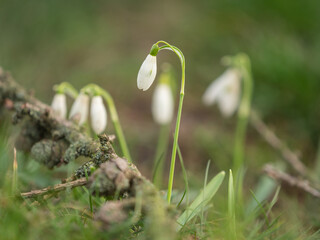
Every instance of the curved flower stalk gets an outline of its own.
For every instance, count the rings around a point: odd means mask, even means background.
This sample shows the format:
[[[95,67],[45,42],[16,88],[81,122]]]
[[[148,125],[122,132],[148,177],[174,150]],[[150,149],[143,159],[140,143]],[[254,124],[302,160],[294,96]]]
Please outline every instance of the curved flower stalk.
[[[90,100],[89,96],[85,93],[84,92],[80,92],[80,93],[76,99],[75,100],[71,108],[69,116],[69,119],[75,119],[78,123],[80,125],[84,124],[87,120],[88,119],[89,105]]]
[[[237,109],[239,105],[240,99],[241,85],[240,87],[241,82],[241,78],[240,73],[237,69],[233,68],[229,68],[219,77],[212,83],[209,86],[205,92],[202,99],[205,105],[211,105],[217,103],[220,110],[223,116],[227,118],[234,114]]]
[[[105,129],[107,125],[107,112],[105,107],[103,103],[103,100],[101,96],[94,96],[91,101],[90,115],[91,121],[91,126],[93,130],[96,134],[101,134]]]
[[[105,100],[108,106],[110,112],[110,116],[115,130],[116,134],[118,140],[123,154],[126,159],[130,162],[132,162],[132,159],[126,142],[124,134],[121,127],[118,115],[113,99],[109,93],[105,90],[95,84],[89,84],[82,89],[82,91],[87,93],[93,96],[99,96]],[[100,107],[101,109],[101,103],[100,105],[99,109]]]
[[[53,89],[58,93],[66,94],[67,95],[74,99],[78,96],[78,92],[70,83],[66,82],[63,82],[58,85],[54,85]]]
[[[66,94],[70,96],[75,99],[76,98],[78,94],[76,90],[74,89],[72,85],[66,82],[64,82],[62,83],[53,87],[53,88],[56,93],[54,96],[51,106],[55,114],[59,117],[63,119],[66,119],[67,113],[67,105]]]
[[[156,56],[160,50],[171,50],[179,57],[181,64],[182,75],[181,76],[181,83],[180,96],[177,117],[173,143],[172,153],[171,160],[169,178],[168,185],[167,200],[169,204],[171,202],[171,198],[173,182],[174,175],[175,163],[177,151],[179,131],[180,126],[182,109],[183,103],[185,84],[185,59],[183,54],[180,49],[164,41],[157,41],[152,47],[149,54],[146,59],[143,63],[138,73],[137,82],[139,89],[146,90],[151,86],[155,78],[156,73]],[[153,58],[149,57],[149,55],[155,57]],[[163,45],[159,47],[159,44]]]

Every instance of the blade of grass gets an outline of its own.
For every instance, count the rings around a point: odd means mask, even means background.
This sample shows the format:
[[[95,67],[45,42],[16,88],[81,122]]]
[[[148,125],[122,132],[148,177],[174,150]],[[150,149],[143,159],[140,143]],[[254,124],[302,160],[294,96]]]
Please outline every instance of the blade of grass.
[[[258,183],[256,186],[254,192],[253,190],[256,199],[252,199],[249,203],[246,209],[246,215],[250,215],[252,212],[257,206],[258,205],[257,202],[262,202],[268,198],[273,193],[276,188],[277,184],[274,180],[266,176],[262,176],[258,182]]]
[[[228,213],[229,229],[230,239],[237,239],[236,232],[235,212],[235,200],[234,187],[232,171],[230,168],[229,172],[229,176],[228,191]]]
[[[177,147],[178,155],[180,162],[182,170],[184,180],[185,184],[185,188],[186,202],[186,206],[190,205],[189,204],[189,186],[187,174],[184,164],[184,163],[181,151],[178,143]],[[182,200],[179,201],[182,202],[183,198]]]
[[[159,165],[163,165],[163,161],[164,151],[155,162],[152,175],[152,181],[159,189],[160,187],[160,185],[161,183],[163,181],[158,179],[163,178],[159,176],[161,175],[160,174],[158,170],[160,170],[161,166]]]
[[[267,212],[267,216],[270,214],[271,210],[275,204],[278,200],[278,198],[280,191],[281,187],[279,186],[278,186],[275,193],[273,198],[270,204]]]
[[[183,201],[187,191],[185,190],[178,204],[177,203],[177,208],[181,205],[182,201]]]
[[[92,198],[91,194],[88,190],[89,202],[89,204],[91,213],[93,213],[93,209]],[[88,175],[87,170],[85,167],[85,173],[86,179],[88,182]]]
[[[164,168],[165,158],[167,154],[167,149],[170,133],[170,126],[171,125],[168,124],[161,126],[160,129],[159,137],[156,150],[154,161],[153,174],[153,182],[159,189],[162,187],[163,181],[163,174]]]
[[[207,185],[204,190],[201,191],[193,202],[186,209],[180,216],[177,221],[178,225],[177,230],[178,231],[189,221],[199,213],[200,213],[202,204],[203,206],[207,205],[213,197],[221,185],[225,176],[225,172],[223,171],[222,171],[213,178]]]
[[[205,175],[204,181],[204,185],[203,189],[204,187],[203,196],[203,202],[205,199],[205,191],[207,183],[208,176],[210,164],[212,162],[209,160],[207,164]],[[202,229],[204,221],[204,205],[202,205],[201,208],[201,216],[200,231],[202,235]]]

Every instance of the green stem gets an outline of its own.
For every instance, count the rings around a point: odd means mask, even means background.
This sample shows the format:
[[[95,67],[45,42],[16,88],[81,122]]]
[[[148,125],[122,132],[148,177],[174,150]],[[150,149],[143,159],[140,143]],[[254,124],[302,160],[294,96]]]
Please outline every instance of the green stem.
[[[104,98],[107,103],[110,113],[111,119],[113,123],[116,134],[123,154],[126,159],[131,163],[132,163],[132,159],[129,151],[125,137],[121,126],[116,108],[112,97],[108,92],[97,85],[95,84],[88,84],[87,86],[82,89],[82,91],[86,92],[87,91],[92,94],[96,95],[100,95]]]
[[[240,60],[235,63],[238,65],[243,77],[243,93],[238,113],[238,120],[236,129],[233,161],[233,165],[234,173],[236,174],[238,170],[243,164],[245,139],[251,105],[252,87],[253,87],[251,69],[249,58],[245,55],[240,55],[238,60]]]
[[[174,140],[173,144],[171,160],[169,178],[168,185],[167,200],[170,205],[173,183],[174,173],[176,156],[177,150],[178,138],[180,125],[181,117],[183,102],[184,94],[182,93],[180,93],[180,97],[178,111],[176,123],[176,126],[174,134]]]
[[[189,189],[188,178],[186,170],[184,165],[184,161],[182,155],[179,145],[178,143],[177,151],[178,149],[178,154],[182,170],[184,180],[185,184],[185,189],[186,203],[187,208],[189,205]],[[187,213],[187,219],[188,217],[188,211]]]
[[[69,95],[71,98],[76,99],[77,95],[78,97],[78,93],[77,91],[70,83],[66,82],[62,82],[61,84],[57,85],[54,86],[54,90],[58,93],[61,93]]]
[[[132,160],[127,144],[119,119],[118,115],[113,99],[109,93],[103,89],[101,95],[103,96],[107,103],[108,104],[111,117],[119,143],[122,150],[122,152],[125,157],[131,164],[132,162]]]
[[[180,95],[179,104],[176,122],[172,152],[171,160],[169,177],[167,195],[167,200],[170,205],[173,183],[174,176],[175,162],[176,158],[178,141],[179,131],[181,119],[182,110],[184,94],[185,82],[185,59],[183,54],[180,49],[176,48],[178,47],[173,46],[166,42],[161,40],[156,43],[157,46],[160,42],[161,43],[165,44],[163,46],[159,47],[159,51],[162,50],[171,50],[179,57],[181,64],[182,75],[181,76],[181,84]]]
[[[235,138],[234,152],[233,161],[233,170],[237,179],[237,200],[239,208],[240,214],[243,214],[243,195],[242,191],[243,187],[243,180],[244,174],[243,170],[244,154],[245,143],[246,133],[250,112],[251,106],[251,100],[253,84],[251,69],[250,61],[247,55],[241,54],[235,57],[235,64],[241,72],[243,80],[243,92],[238,113],[238,119]]]

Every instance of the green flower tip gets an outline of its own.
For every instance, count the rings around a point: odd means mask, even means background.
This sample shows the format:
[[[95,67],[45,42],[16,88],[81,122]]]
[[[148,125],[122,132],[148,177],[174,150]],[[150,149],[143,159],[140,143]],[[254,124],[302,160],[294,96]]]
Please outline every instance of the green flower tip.
[[[241,65],[246,66],[248,67],[250,64],[250,60],[247,54],[243,53],[239,53],[237,56],[239,60],[239,62]]]
[[[150,55],[152,56],[156,56],[159,50],[159,48],[157,44],[154,44],[151,49],[150,51]]]
[[[65,93],[63,85],[63,83],[56,85],[53,86],[53,90],[58,94],[64,94]]]

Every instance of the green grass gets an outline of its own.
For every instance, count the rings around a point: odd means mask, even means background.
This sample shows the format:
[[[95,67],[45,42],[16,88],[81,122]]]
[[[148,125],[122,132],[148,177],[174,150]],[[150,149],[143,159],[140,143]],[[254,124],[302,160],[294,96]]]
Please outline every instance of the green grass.
[[[238,206],[243,202],[237,202],[237,197],[234,186],[238,185],[233,179],[231,170],[229,174],[229,182],[223,183],[225,173],[221,172],[209,181],[209,162],[206,171],[203,175],[204,183],[204,190],[200,191],[196,188],[197,183],[190,180],[183,165],[183,173],[185,185],[185,192],[190,200],[191,204],[184,198],[172,203],[177,206],[177,234],[178,238],[193,237],[227,239],[316,239],[320,236],[313,230],[307,227],[303,219],[296,218],[287,222],[288,214],[280,205],[290,203],[290,208],[295,208],[300,204],[289,199],[280,201],[281,192],[279,187],[276,192],[273,187],[269,191],[270,185],[262,178],[262,183],[257,184],[257,195],[253,191],[249,196],[245,196],[244,206]],[[9,140],[11,134],[7,128],[1,128],[2,139],[0,143],[0,149],[2,178],[0,184],[1,188],[0,203],[0,230],[2,239],[109,239],[117,238],[122,239],[148,239],[149,233],[144,227],[146,223],[144,217],[139,221],[134,223],[130,221],[112,226],[108,231],[103,231],[100,226],[93,218],[93,214],[108,200],[92,194],[88,188],[81,187],[59,193],[46,199],[42,198],[34,199],[23,199],[12,194],[13,171],[12,167],[13,157],[12,151],[13,145]],[[62,176],[67,176],[70,169],[66,168],[56,169],[52,171],[47,170],[30,158],[19,153],[17,158],[18,162],[18,190],[23,191],[39,188],[57,183]],[[249,200],[257,202],[254,206],[249,207],[250,211],[245,214],[239,213],[239,209],[245,209]],[[157,228],[157,219],[148,219],[148,226],[152,229]],[[261,189],[274,194],[272,198],[260,194]],[[137,220],[140,214],[132,212],[132,216]],[[179,158],[183,164],[182,154],[179,147]],[[157,229],[158,233],[166,230]],[[249,191],[244,184],[245,192]],[[76,162],[71,167],[76,168]]]

